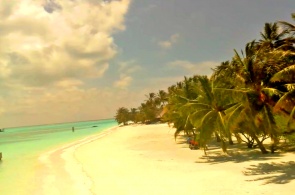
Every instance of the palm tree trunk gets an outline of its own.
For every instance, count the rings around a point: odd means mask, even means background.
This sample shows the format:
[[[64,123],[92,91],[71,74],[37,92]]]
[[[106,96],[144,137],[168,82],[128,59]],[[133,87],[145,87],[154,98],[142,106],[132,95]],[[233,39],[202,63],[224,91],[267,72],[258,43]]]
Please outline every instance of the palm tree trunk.
[[[221,139],[219,135],[217,134],[219,133],[214,132],[216,139],[217,142],[221,142]]]
[[[252,136],[253,138],[257,143],[260,150],[261,150],[262,154],[267,154],[268,152],[261,141],[259,139],[254,133]]]
[[[251,137],[255,140],[258,146],[261,151],[262,154],[267,154],[268,152],[264,146],[262,142],[262,140],[261,142],[257,136],[256,137],[256,132],[258,132],[258,130],[254,122],[254,118],[253,115],[250,115],[252,120],[251,121],[250,125],[251,123],[252,125],[251,124],[252,128],[250,126],[250,130],[251,134],[250,132]]]
[[[231,135],[230,133],[229,138],[229,145],[234,145]]]
[[[239,134],[240,133],[234,133],[234,137],[235,136],[237,141],[239,144],[242,143],[242,140]]]

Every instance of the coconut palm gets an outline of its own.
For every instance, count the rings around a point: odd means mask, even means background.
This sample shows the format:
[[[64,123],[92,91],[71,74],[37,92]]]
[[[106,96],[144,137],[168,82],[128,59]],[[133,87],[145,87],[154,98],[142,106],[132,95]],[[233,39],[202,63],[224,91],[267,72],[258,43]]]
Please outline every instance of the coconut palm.
[[[192,125],[188,119],[189,119],[189,114],[188,110],[184,108],[184,104],[185,105],[191,100],[195,100],[198,96],[193,89],[195,86],[195,81],[193,78],[189,78],[185,77],[183,81],[176,84],[168,88],[168,100],[167,104],[164,109],[166,110],[165,115],[164,113],[163,119],[164,121],[170,123],[168,124],[173,124],[173,127],[176,128],[175,135],[175,139],[179,133],[184,132],[189,135],[195,133]]]
[[[127,125],[129,123],[126,123],[130,120],[130,116],[129,111],[128,109],[124,107],[120,107],[117,111],[115,117],[115,119],[118,123],[119,124],[123,123],[123,125]]]
[[[295,121],[295,65],[288,66],[290,67],[285,68],[274,75],[270,81],[278,84],[278,82],[281,87],[282,85],[284,90],[285,88],[285,92],[284,94],[275,105],[274,110],[275,112],[282,113],[288,116],[289,117],[287,127],[287,132],[295,131],[295,125],[294,127]]]
[[[258,135],[267,135],[271,137],[276,144],[278,136],[276,124],[272,110],[277,101],[283,96],[284,92],[278,89],[278,85],[274,84],[271,80],[279,70],[288,69],[292,68],[289,60],[286,60],[286,56],[293,56],[292,52],[281,50],[270,50],[269,45],[265,44],[263,45],[267,45],[265,50],[260,46],[258,51],[256,42],[252,42],[248,44],[247,43],[245,51],[246,55],[242,57],[235,51],[236,55],[233,60],[232,65],[233,63],[236,71],[233,75],[233,80],[242,81],[243,85],[233,90],[239,89],[245,96],[246,101],[237,106],[233,112],[229,114],[232,118],[228,121],[236,121],[232,119],[242,117],[244,121],[248,121],[250,127],[248,132],[254,139],[257,143],[262,153],[267,153],[262,141],[258,139]]]
[[[137,109],[135,108],[131,108],[129,114],[130,117],[129,117],[131,121],[135,122],[136,123],[140,121],[137,121],[136,116],[138,113]]]
[[[271,50],[272,50],[281,46],[284,42],[281,41],[284,37],[287,32],[286,30],[279,30],[279,27],[277,23],[265,23],[264,30],[264,31],[260,33],[261,37],[261,38],[257,44],[258,44],[259,48],[262,48],[264,51],[265,53],[266,49]]]
[[[220,91],[215,89],[212,80],[211,82],[207,76],[195,76],[195,78],[198,82],[196,89],[200,96],[197,99],[186,104],[186,106],[191,112],[190,116],[190,120],[193,125],[199,133],[199,141],[201,146],[206,150],[206,145],[211,139],[214,134],[218,138],[219,138],[222,144],[222,148],[225,153],[226,149],[226,142],[227,140],[232,144],[231,134],[225,127],[224,119],[226,110],[236,104],[232,98],[228,98],[224,93],[224,96],[220,95]]]
[[[163,90],[159,90],[158,94],[157,95],[157,101],[159,102],[161,110],[162,108],[163,110],[163,108],[167,103],[168,98],[168,94]]]

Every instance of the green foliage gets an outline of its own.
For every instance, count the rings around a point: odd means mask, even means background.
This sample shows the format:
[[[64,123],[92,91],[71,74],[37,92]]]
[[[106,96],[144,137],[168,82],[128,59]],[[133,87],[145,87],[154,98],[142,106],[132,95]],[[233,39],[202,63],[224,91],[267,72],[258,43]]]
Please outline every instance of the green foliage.
[[[282,81],[292,83],[295,81],[295,65],[290,65],[292,66],[289,66],[274,74],[275,75],[271,78],[271,82],[278,82]]]
[[[286,22],[281,21],[276,23],[265,23],[264,28],[259,41],[254,40],[246,44],[244,50],[239,53],[234,49],[234,55],[231,60],[223,62],[218,66],[213,69],[213,73],[211,77],[196,75],[192,77],[184,77],[184,80],[169,87],[167,92],[160,90],[158,94],[154,93],[148,93],[147,98],[138,109],[131,109],[129,113],[127,109],[121,108],[117,111],[116,121],[125,123],[127,119],[132,121],[145,123],[155,121],[160,117],[165,122],[172,125],[176,130],[174,134],[175,138],[182,132],[188,135],[193,135],[199,142],[203,148],[215,137],[221,140],[221,148],[226,151],[226,142],[232,143],[231,135],[234,134],[240,142],[246,142],[248,147],[251,148],[257,145],[263,153],[268,153],[262,142],[269,137],[273,140],[273,144],[277,144],[280,137],[287,137],[290,141],[292,138],[292,132],[295,132],[295,36],[295,26]]]
[[[116,116],[115,114],[115,119],[118,123],[119,124],[124,123],[122,124],[127,125],[128,120],[129,122],[130,116],[129,111],[128,109],[124,107],[120,107],[117,111]]]

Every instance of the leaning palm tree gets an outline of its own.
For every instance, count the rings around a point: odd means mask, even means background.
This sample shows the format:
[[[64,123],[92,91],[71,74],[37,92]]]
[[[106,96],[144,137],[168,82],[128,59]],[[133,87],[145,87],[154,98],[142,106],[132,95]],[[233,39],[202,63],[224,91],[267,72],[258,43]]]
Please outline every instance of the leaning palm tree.
[[[191,101],[186,104],[186,108],[190,111],[190,120],[191,122],[199,133],[198,139],[202,147],[206,150],[206,144],[212,139],[213,135],[221,141],[223,151],[226,152],[226,143],[228,140],[231,145],[232,143],[231,134],[225,127],[224,119],[225,115],[225,111],[236,104],[233,98],[229,98],[225,93],[221,95],[219,90],[216,90],[213,85],[213,82],[209,80],[208,76],[195,76],[195,78],[198,82],[195,90],[199,93],[199,97],[195,100]]]
[[[182,132],[183,132],[188,135],[194,135],[195,133],[192,125],[189,120],[189,114],[188,110],[184,108],[184,104],[185,105],[191,100],[195,100],[198,96],[193,89],[195,86],[195,81],[193,78],[189,78],[185,77],[183,81],[176,84],[168,88],[168,99],[167,103],[164,108],[166,111],[163,117],[163,120],[169,124],[173,124],[173,127],[177,129],[176,130],[174,134],[175,138]]]
[[[274,110],[276,112],[281,113],[285,115],[289,118],[287,124],[287,132],[290,132],[295,131],[295,79],[295,65],[288,66],[290,67],[285,68],[277,73],[272,77],[270,81],[275,83],[283,88],[285,92],[284,94],[275,105]]]
[[[286,60],[286,56],[293,56],[292,52],[274,49],[270,50],[268,44],[266,50],[261,47],[257,51],[257,44],[253,42],[247,44],[245,50],[246,56],[241,57],[235,50],[236,55],[230,66],[234,66],[235,71],[232,78],[237,81],[242,81],[243,85],[235,88],[234,91],[240,90],[246,98],[246,101],[237,104],[235,109],[230,114],[229,121],[234,121],[242,117],[247,121],[250,127],[248,132],[254,139],[257,143],[262,153],[267,153],[262,141],[257,138],[260,136],[270,136],[274,142],[274,145],[278,140],[278,129],[274,118],[273,109],[277,101],[281,98],[284,93],[283,91],[279,90],[278,85],[275,85],[271,80],[276,73],[286,68],[290,67],[290,61]]]

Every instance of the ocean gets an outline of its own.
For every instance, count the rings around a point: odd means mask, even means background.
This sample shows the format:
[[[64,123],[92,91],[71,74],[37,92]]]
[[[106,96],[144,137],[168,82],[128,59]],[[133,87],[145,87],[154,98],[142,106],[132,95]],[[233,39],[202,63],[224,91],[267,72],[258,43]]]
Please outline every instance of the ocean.
[[[90,121],[56,124],[33,126],[10,128],[5,129],[4,132],[0,132],[0,150],[3,156],[0,162],[0,195],[13,194],[16,188],[28,185],[36,179],[34,171],[38,165],[38,158],[40,154],[63,145],[103,131],[104,130],[117,126],[116,120],[111,119],[105,119],[107,120]]]

